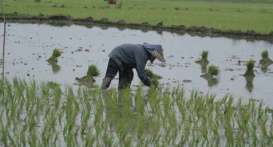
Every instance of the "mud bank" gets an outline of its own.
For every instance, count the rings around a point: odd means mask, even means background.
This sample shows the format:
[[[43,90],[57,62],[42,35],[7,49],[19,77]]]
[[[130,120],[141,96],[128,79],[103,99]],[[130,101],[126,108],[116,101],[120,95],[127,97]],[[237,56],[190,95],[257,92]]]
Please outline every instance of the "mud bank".
[[[129,23],[123,20],[111,21],[107,18],[103,18],[98,20],[91,18],[93,17],[83,18],[73,18],[69,16],[58,15],[46,16],[20,16],[12,14],[13,15],[7,15],[6,20],[10,22],[31,23],[35,23],[50,24],[56,26],[68,26],[72,24],[83,25],[87,27],[91,27],[94,25],[100,25],[105,27],[109,27],[113,26],[118,28],[122,30],[127,28],[132,29],[139,29],[145,32],[151,30],[159,32],[166,31],[179,34],[180,35],[189,34],[193,36],[197,36],[206,37],[204,36],[213,37],[224,37],[236,39],[245,39],[251,41],[258,40],[262,40],[270,42],[273,42],[273,32],[266,34],[258,33],[252,30],[246,31],[237,31],[231,30],[225,31],[217,29],[205,27],[195,27],[197,26],[187,27],[182,25],[176,26],[175,25],[171,26],[165,26],[162,21],[156,25],[152,25],[148,23]],[[3,21],[3,17],[1,15],[1,22]]]

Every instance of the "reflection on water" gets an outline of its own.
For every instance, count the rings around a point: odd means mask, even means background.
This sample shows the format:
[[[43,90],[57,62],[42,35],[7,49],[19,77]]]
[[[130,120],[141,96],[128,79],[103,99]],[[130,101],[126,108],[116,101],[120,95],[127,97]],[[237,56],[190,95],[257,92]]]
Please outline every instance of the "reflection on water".
[[[211,87],[216,86],[218,83],[218,79],[216,78],[209,78],[211,79],[207,79],[208,83],[208,86]]]
[[[206,37],[192,36],[188,34],[181,35],[174,33],[163,31],[160,34],[155,31],[150,31],[144,32],[140,30],[132,29],[126,29],[120,30],[113,27],[107,27],[103,28],[96,26],[88,28],[83,26],[73,25],[69,26],[59,27],[41,24],[29,24],[9,23],[7,29],[7,35],[6,48],[7,50],[5,71],[10,74],[6,74],[9,79],[15,77],[24,78],[32,80],[33,76],[27,77],[28,72],[40,81],[52,81],[60,83],[63,85],[75,85],[76,82],[75,77],[79,77],[85,74],[88,65],[95,64],[103,75],[96,78],[96,83],[100,85],[107,66],[108,55],[113,48],[124,43],[141,43],[145,42],[162,44],[167,60],[166,66],[160,66],[159,62],[149,65],[149,69],[163,77],[160,84],[172,86],[182,85],[187,91],[194,90],[199,90],[206,93],[216,94],[221,97],[227,94],[231,94],[235,97],[247,97],[245,98],[256,97],[261,98],[267,105],[273,105],[273,98],[272,100],[273,90],[269,87],[273,87],[273,76],[273,66],[268,66],[265,74],[260,68],[255,67],[256,73],[254,84],[250,94],[245,84],[245,79],[240,75],[244,73],[245,69],[245,61],[252,59],[259,60],[262,49],[267,49],[272,59],[273,53],[273,44],[263,41],[252,41],[232,39],[221,37]],[[218,79],[207,80],[200,77],[200,73],[205,73],[207,67],[195,64],[203,50],[209,51],[208,59],[211,64],[219,66],[221,73]],[[57,65],[48,66],[47,60],[53,48],[58,48],[63,51],[62,58],[60,58]],[[135,73],[133,86],[139,85],[140,81]],[[118,82],[116,78],[112,83],[112,88],[117,86]]]
[[[260,67],[262,72],[266,73],[268,70],[269,65],[261,65]]]
[[[251,93],[252,93],[254,86],[253,81],[255,77],[256,76],[245,76],[246,84],[246,89]]]
[[[208,87],[212,87],[217,85],[218,83],[219,82],[217,77],[213,77],[206,75],[208,74],[204,74],[200,76],[207,81],[207,83]]]
[[[55,74],[57,74],[60,70],[61,69],[60,64],[59,66],[57,62],[48,62],[52,69],[52,72]]]
[[[204,73],[208,72],[207,71],[207,68],[208,64],[200,64],[201,68],[201,72]]]

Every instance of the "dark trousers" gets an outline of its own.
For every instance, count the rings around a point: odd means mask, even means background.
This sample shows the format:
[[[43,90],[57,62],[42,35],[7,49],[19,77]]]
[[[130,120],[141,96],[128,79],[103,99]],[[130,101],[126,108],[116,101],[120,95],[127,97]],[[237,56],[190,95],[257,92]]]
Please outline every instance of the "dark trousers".
[[[131,83],[133,79],[134,74],[133,73],[133,69],[134,68],[130,67],[124,63],[123,63],[118,59],[114,59],[110,58],[108,62],[107,70],[106,71],[106,76],[104,77],[109,77],[113,79],[117,74],[119,71],[119,80],[118,89],[122,89],[130,87]]]

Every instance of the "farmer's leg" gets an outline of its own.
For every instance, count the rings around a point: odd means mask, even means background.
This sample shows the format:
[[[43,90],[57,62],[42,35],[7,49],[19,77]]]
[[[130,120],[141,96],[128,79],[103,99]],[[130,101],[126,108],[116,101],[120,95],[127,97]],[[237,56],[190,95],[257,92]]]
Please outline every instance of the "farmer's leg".
[[[119,90],[122,89],[130,87],[131,83],[133,79],[133,72],[132,68],[126,68],[128,69],[123,70],[125,71],[119,72],[119,83],[118,88]]]
[[[109,87],[112,80],[116,75],[119,69],[118,66],[113,59],[110,58],[108,62],[108,64],[105,77],[104,77],[101,87],[103,89],[107,89]]]

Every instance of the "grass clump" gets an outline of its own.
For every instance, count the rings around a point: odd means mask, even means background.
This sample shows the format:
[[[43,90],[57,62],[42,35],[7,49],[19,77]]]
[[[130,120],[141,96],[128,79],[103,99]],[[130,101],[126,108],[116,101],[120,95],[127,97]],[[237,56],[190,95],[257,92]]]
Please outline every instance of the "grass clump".
[[[203,65],[208,65],[209,64],[208,57],[208,51],[203,51],[201,55],[201,59],[197,60],[196,63]]]
[[[264,50],[261,54],[262,59],[260,60],[260,64],[269,64],[269,65],[273,63],[272,59],[270,59],[269,55],[267,50]]]
[[[251,59],[252,60],[247,61],[246,66],[246,71],[243,76],[245,77],[246,83],[246,89],[251,93],[254,87],[253,81],[255,77],[254,69],[255,65],[255,61]]]
[[[158,87],[159,85],[159,80],[163,78],[161,76],[156,74],[150,70],[149,69],[145,69],[145,72],[146,74],[150,79],[153,86]]]
[[[96,77],[100,75],[100,73],[96,65],[91,65],[88,67],[87,76],[93,77]]]
[[[145,72],[147,76],[153,79],[159,80],[163,78],[161,76],[156,74],[150,70],[149,69],[145,69]]]
[[[208,74],[213,77],[218,76],[219,72],[219,68],[217,67],[218,66],[213,65],[209,66],[208,70]]]
[[[100,74],[100,73],[96,65],[90,65],[88,68],[88,70],[85,76],[81,77],[82,78],[76,77],[76,80],[80,83],[78,84],[83,85],[87,87],[94,87],[94,84],[96,80],[93,78],[99,76]]]
[[[200,76],[207,80],[209,88],[210,87],[211,87],[218,84],[218,80],[217,76],[219,75],[219,69],[218,67],[214,65],[210,65],[205,73]]]
[[[57,63],[58,61],[58,57],[60,57],[62,53],[60,50],[60,49],[55,48],[53,51],[52,55],[51,56],[47,61],[53,63],[53,62]]]
[[[214,65],[210,65],[208,68],[207,72],[204,74],[203,75],[209,78],[216,78],[219,74],[219,68],[218,67]]]
[[[255,76],[254,70],[255,62],[254,60],[250,60],[248,61],[247,61],[246,65],[247,69],[246,67],[246,72],[244,74],[245,77],[254,76]]]
[[[270,66],[272,63],[273,65],[273,62],[271,58],[270,58],[267,50],[264,50],[261,54],[261,58],[262,58],[259,63],[261,66],[262,71],[265,72],[267,71],[269,65]]]

